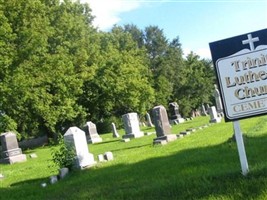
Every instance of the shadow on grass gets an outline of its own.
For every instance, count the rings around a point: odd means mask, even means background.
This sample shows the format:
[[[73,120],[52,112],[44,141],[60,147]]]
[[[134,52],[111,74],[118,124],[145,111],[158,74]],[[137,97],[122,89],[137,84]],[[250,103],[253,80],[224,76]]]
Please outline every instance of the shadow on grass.
[[[145,144],[143,145],[138,145],[125,148],[115,149],[111,150],[111,152],[116,152],[126,150],[134,149],[143,147],[148,146],[152,146],[152,144]]]
[[[86,170],[74,172],[68,177],[53,185],[50,185],[45,188],[41,188],[40,183],[43,179],[38,179],[16,183],[11,188],[0,189],[1,197],[8,197],[8,199],[109,199],[175,199],[254,199],[267,197],[267,166],[266,162],[267,140],[267,136],[262,137],[248,137],[246,141],[246,148],[249,161],[251,157],[253,162],[249,163],[252,169],[250,173],[247,177],[243,177],[240,172],[240,167],[236,145],[233,141],[228,141],[218,145],[192,149],[181,151],[169,156],[148,159],[134,164],[124,164],[114,165],[103,168],[93,168]],[[162,151],[167,146],[162,146]],[[137,146],[130,148],[139,148]],[[266,145],[259,145],[260,143]]]
[[[100,145],[105,144],[112,143],[120,141],[120,139],[116,139],[114,140],[106,141],[92,144],[89,145]]]

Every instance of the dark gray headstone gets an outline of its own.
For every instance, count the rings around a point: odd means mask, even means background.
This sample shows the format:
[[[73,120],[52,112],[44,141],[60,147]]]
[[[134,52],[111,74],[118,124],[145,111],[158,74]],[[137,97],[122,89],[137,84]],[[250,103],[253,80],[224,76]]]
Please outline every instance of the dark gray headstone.
[[[185,121],[183,117],[182,119],[180,112],[179,114],[179,105],[175,102],[171,102],[173,103],[169,103],[169,112],[171,123],[175,124],[182,123]]]
[[[153,108],[153,115],[154,123],[156,131],[157,138],[155,139],[154,140],[154,141],[159,140],[165,140],[168,142],[177,139],[176,135],[172,134],[171,135],[171,130],[167,114],[166,110],[163,105],[162,107],[161,105]]]
[[[8,132],[1,134],[0,139],[1,137],[1,143],[2,147],[1,158],[0,162],[2,163],[6,163],[11,164],[18,162],[23,162],[27,160],[25,154],[22,154],[22,152],[18,145],[16,134],[12,132]]]
[[[181,118],[181,116],[179,112],[179,106],[176,102],[173,102],[169,103],[169,109],[170,115],[170,119],[174,120],[180,118]]]

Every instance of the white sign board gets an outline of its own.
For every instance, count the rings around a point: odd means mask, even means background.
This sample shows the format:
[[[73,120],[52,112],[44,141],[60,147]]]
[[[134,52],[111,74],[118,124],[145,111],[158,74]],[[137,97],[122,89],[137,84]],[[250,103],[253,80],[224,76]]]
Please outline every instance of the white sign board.
[[[267,29],[264,30],[228,39],[235,42],[240,45],[233,50],[229,50],[229,44],[227,44],[228,48],[222,50],[222,53],[212,52],[213,56],[213,61],[215,65],[217,77],[222,98],[226,120],[234,120],[267,113],[267,38]],[[227,43],[227,40],[210,43],[211,51],[217,47],[215,46],[224,46],[224,43]]]

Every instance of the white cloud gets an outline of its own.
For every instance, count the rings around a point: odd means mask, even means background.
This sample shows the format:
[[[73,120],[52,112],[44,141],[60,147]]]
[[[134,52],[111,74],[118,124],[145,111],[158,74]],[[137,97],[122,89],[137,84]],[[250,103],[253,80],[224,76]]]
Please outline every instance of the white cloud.
[[[195,53],[201,57],[202,58],[207,58],[211,59],[211,56],[210,49],[206,48],[199,48],[201,49],[197,49]]]
[[[101,30],[106,30],[112,27],[112,26],[120,21],[119,15],[120,13],[130,11],[135,9],[139,7],[141,3],[140,1],[136,1],[118,0],[82,0],[79,2],[84,3],[88,3],[91,9],[92,9],[92,13],[95,17],[93,24]]]
[[[183,50],[184,54],[183,58],[184,56],[184,58],[193,51],[193,53],[199,56],[201,57],[199,58],[211,59],[211,54],[209,49],[207,48],[199,48],[195,50],[190,49],[188,48],[184,48]]]

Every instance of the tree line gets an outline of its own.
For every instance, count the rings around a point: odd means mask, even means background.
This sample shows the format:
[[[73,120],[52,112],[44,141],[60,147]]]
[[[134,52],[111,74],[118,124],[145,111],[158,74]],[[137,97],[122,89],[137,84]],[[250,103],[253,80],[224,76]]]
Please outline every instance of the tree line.
[[[164,34],[164,31],[157,26],[148,26],[142,30],[132,23],[122,26],[115,26],[108,32],[101,31],[94,27],[92,23],[94,19],[90,5],[68,0],[30,0],[0,0],[0,106],[0,132],[15,131],[23,138],[45,135],[54,137],[73,125],[81,126],[90,120],[97,124],[100,131],[107,131],[110,127],[111,121],[121,125],[121,115],[130,112],[137,112],[141,118],[156,105],[163,105],[167,108],[169,102],[175,101],[179,104],[182,115],[189,116],[191,111],[198,108],[202,103],[208,103],[212,101],[213,86],[215,79],[213,69],[210,60],[201,59],[192,52],[184,59],[182,47],[178,36],[172,40],[168,40]]]

